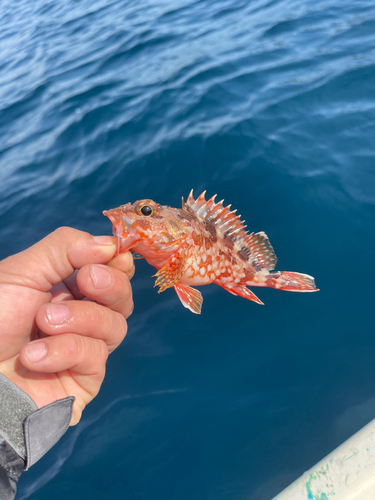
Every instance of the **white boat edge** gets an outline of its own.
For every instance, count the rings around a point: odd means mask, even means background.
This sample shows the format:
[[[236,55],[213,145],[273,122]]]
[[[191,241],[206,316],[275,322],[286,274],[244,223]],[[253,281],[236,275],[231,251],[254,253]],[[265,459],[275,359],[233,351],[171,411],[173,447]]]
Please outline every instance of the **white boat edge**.
[[[373,420],[360,430],[290,485],[272,500],[375,500],[375,420]]]

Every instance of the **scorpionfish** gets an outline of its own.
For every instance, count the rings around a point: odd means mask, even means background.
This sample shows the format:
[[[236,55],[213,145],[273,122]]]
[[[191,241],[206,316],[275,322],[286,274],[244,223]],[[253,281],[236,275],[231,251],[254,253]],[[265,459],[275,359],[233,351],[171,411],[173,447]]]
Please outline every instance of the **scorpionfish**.
[[[146,261],[157,269],[155,286],[159,286],[159,293],[173,286],[184,307],[196,314],[200,314],[203,300],[201,293],[191,286],[215,283],[231,293],[253,301],[259,304],[264,304],[247,286],[269,287],[282,290],[302,292],[317,291],[313,277],[298,272],[273,272],[277,259],[269,240],[264,232],[248,233],[239,215],[228,206],[224,206],[222,201],[215,203],[215,196],[206,201],[204,191],[195,201],[192,190],[185,203],[182,197],[182,208],[178,209],[167,206],[162,206],[149,199],[128,203],[117,208],[102,212],[111,220],[113,227],[113,234],[118,237],[118,253],[133,251],[138,258],[144,257]]]

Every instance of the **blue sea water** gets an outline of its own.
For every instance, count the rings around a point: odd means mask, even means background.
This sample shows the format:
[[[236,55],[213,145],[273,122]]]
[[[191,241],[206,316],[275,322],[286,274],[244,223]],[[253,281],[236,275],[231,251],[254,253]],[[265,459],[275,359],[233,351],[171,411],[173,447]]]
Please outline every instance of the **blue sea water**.
[[[158,296],[153,286],[154,269],[139,260],[133,283],[135,306],[125,341],[109,359],[106,380],[98,397],[88,406],[79,425],[70,429],[58,445],[21,478],[17,500],[77,499],[268,500],[375,416],[374,254],[375,240],[375,7],[372,0],[210,0],[80,0],[1,1],[0,6],[0,258],[23,249],[63,224],[98,234],[110,234],[111,227],[101,210],[146,197],[177,208],[193,187],[196,195],[205,189],[238,209],[251,231],[266,231],[279,258],[277,269],[304,272],[315,276],[319,294],[293,294],[267,289],[254,290],[265,303],[264,307],[231,295],[214,285],[201,288],[204,298],[202,316],[195,316],[182,307],[172,289]]]

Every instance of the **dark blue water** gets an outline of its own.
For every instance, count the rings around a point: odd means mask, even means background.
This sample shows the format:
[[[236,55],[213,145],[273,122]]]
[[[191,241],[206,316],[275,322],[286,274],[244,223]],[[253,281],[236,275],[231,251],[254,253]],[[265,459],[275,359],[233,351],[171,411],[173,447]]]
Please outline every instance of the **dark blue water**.
[[[320,294],[290,294],[267,289],[255,290],[265,304],[263,308],[214,286],[203,287],[203,313],[199,318],[183,308],[171,289],[159,296],[153,288],[154,269],[139,260],[133,282],[135,307],[125,342],[110,358],[106,380],[99,396],[86,410],[80,424],[69,431],[59,444],[21,479],[17,500],[83,499],[268,500],[375,416],[374,254],[375,240],[375,9],[373,0],[313,0],[155,0],[123,1],[3,0],[0,4],[0,176],[1,258],[23,249],[62,224],[99,234],[111,234],[110,224],[100,211],[145,197],[176,207],[193,187],[197,196],[204,189],[238,208],[251,231],[266,231],[279,258],[277,269],[304,272],[315,276]]]

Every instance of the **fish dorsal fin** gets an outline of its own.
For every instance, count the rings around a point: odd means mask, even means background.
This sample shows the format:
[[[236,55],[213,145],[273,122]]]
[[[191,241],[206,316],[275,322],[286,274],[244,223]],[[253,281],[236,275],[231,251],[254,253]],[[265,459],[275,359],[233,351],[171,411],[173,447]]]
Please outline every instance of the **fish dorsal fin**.
[[[252,233],[248,235],[244,242],[246,246],[250,250],[252,262],[263,268],[270,270],[272,270],[276,267],[277,258],[267,236],[264,232],[260,232],[256,233]]]
[[[273,249],[265,233],[263,232],[249,234],[246,230],[246,226],[240,219],[241,216],[236,215],[236,210],[232,211],[230,209],[231,205],[224,207],[223,200],[215,204],[215,199],[216,195],[206,201],[205,196],[206,190],[195,200],[191,191],[187,200],[182,202],[182,207],[196,216],[199,221],[212,224],[218,234],[226,241],[227,245],[232,247],[242,261],[264,268],[271,270],[275,267],[277,259]]]

